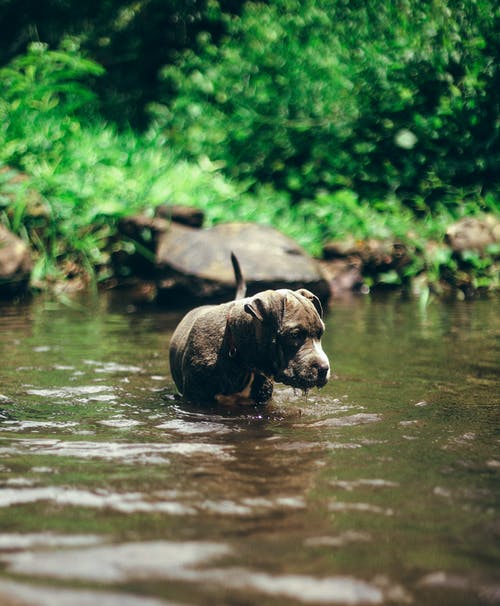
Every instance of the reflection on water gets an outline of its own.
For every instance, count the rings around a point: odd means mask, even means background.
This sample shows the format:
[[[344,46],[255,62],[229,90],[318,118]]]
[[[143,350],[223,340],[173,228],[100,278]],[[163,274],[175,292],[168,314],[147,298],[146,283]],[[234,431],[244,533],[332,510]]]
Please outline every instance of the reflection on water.
[[[459,605],[500,603],[500,477],[497,301],[451,304],[432,303],[423,311],[412,301],[365,299],[333,303],[323,343],[337,376],[325,389],[304,395],[280,386],[273,403],[265,408],[199,408],[177,400],[167,364],[168,340],[180,314],[122,307],[103,298],[83,312],[37,302],[24,306],[0,305],[0,562],[0,603],[144,606],[175,604],[422,604]]]

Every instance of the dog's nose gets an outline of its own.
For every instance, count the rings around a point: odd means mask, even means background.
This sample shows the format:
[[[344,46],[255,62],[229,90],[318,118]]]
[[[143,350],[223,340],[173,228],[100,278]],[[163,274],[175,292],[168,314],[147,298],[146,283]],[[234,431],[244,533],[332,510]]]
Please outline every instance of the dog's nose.
[[[316,362],[316,366],[318,375],[318,380],[323,381],[327,380],[329,376],[330,368],[328,363],[322,361],[317,363]]]

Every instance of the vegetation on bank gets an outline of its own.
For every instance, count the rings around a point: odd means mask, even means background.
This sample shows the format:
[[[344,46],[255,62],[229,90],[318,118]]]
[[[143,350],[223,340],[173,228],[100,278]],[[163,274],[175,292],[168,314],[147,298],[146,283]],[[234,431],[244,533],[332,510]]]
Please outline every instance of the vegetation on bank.
[[[0,69],[0,221],[31,243],[37,256],[32,282],[42,285],[82,271],[97,281],[110,277],[110,253],[118,248],[132,246],[116,237],[119,217],[143,211],[150,212],[163,201],[202,207],[209,223],[246,219],[272,225],[291,236],[317,257],[326,241],[348,237],[390,239],[405,242],[414,257],[403,275],[381,277],[399,283],[426,270],[431,282],[461,270],[471,273],[475,287],[498,287],[497,245],[482,254],[455,256],[440,246],[427,246],[428,241],[443,242],[446,227],[459,217],[499,212],[500,129],[497,22],[499,9],[487,0],[454,4],[441,0],[429,6],[403,1],[398,11],[369,2],[356,9],[339,0],[335,5],[318,0],[297,3],[275,0],[267,4],[247,2],[238,14],[222,11],[218,2],[205,3],[203,32],[161,71],[157,98],[146,107],[151,117],[148,127],[140,131],[104,117],[102,99],[106,70],[80,49],[84,40],[66,37],[57,50],[36,42]]]

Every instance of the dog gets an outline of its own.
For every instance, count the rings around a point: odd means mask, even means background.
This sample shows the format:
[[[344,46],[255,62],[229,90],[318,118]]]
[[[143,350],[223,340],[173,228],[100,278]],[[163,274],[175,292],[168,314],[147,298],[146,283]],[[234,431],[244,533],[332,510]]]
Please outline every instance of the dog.
[[[274,381],[306,391],[313,387],[323,387],[330,378],[330,366],[328,358],[322,348],[321,341],[325,328],[321,303],[315,295],[304,288],[294,291],[287,289],[267,290],[246,298],[246,285],[236,255],[230,254],[236,280],[236,295],[233,301],[216,305],[205,305],[191,310],[181,321],[172,335],[169,352],[171,373],[179,393],[188,400],[195,403],[217,402],[224,405],[239,404],[264,404],[272,398]]]

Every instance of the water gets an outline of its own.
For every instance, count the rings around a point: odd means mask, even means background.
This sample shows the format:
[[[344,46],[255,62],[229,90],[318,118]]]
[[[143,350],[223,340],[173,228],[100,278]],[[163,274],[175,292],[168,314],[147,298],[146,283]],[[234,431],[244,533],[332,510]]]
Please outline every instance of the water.
[[[176,400],[167,362],[168,340],[180,314],[155,310],[141,311],[102,297],[98,303],[82,303],[84,309],[72,309],[38,300],[27,306],[0,305],[0,604],[69,605],[159,606],[169,604],[273,605],[290,604],[397,604],[438,605],[500,604],[500,472],[498,374],[498,314],[495,300],[449,305],[433,302],[422,311],[416,302],[369,299],[333,303],[323,344],[337,376],[324,390],[304,396],[278,387],[274,403],[264,409],[199,409]]]

